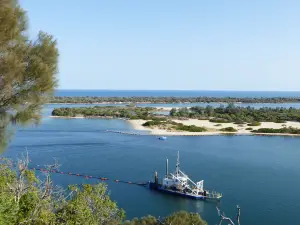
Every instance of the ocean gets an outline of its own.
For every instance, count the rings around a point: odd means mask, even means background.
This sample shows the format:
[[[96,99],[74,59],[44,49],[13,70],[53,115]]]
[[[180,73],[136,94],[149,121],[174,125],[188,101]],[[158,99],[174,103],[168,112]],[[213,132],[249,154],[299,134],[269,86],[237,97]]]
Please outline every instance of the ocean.
[[[300,91],[296,92],[291,92],[269,91],[212,91],[190,90],[158,90],[160,91],[152,90],[57,90],[55,93],[56,96],[92,96],[115,97],[133,97],[131,96],[144,97],[150,96],[157,97],[198,97],[202,96],[211,97],[256,97],[260,98],[261,97],[300,97]]]

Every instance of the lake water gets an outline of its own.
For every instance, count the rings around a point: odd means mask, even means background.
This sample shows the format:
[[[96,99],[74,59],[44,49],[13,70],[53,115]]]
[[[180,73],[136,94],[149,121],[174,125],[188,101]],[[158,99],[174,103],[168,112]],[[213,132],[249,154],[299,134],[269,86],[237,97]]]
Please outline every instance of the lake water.
[[[178,149],[181,153],[181,168],[196,181],[203,179],[205,187],[222,192],[224,196],[220,204],[227,216],[235,217],[237,203],[241,206],[241,221],[243,225],[261,224],[266,225],[287,225],[300,224],[300,162],[300,138],[294,137],[238,136],[169,137],[167,141],[160,141],[153,136],[131,136],[108,133],[104,130],[114,130],[133,131],[129,124],[122,120],[90,119],[60,119],[48,118],[54,107],[60,107],[65,105],[45,105],[42,123],[38,126],[31,126],[19,129],[4,156],[13,158],[20,157],[27,147],[32,163],[41,165],[52,162],[53,157],[59,158],[62,171],[87,174],[95,176],[104,176],[109,178],[143,182],[153,179],[154,170],[158,171],[160,176],[164,176],[165,158],[169,158],[170,171],[175,169],[176,156]],[[218,218],[214,203],[185,199],[154,192],[144,187],[107,181],[112,198],[126,211],[128,218],[145,216],[149,214],[157,216],[165,216],[175,211],[182,210],[197,212],[212,225],[218,223]],[[63,186],[70,184],[94,183],[97,181],[71,176],[54,174],[53,178],[56,183]]]

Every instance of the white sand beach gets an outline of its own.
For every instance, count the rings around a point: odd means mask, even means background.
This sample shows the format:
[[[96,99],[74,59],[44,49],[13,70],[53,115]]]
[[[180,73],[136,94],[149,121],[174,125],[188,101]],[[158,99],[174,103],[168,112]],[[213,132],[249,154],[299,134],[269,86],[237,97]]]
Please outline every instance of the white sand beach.
[[[262,122],[260,126],[255,126],[239,125],[231,123],[214,123],[207,120],[187,119],[189,120],[172,120],[175,122],[181,123],[185,125],[194,125],[199,127],[203,127],[214,130],[216,131],[202,132],[198,132],[176,131],[170,131],[162,129],[156,128],[151,128],[142,126],[142,124],[146,122],[146,120],[128,120],[128,121],[134,129],[139,130],[149,131],[150,134],[155,135],[175,135],[173,136],[180,135],[194,136],[211,135],[218,135],[227,134],[230,132],[222,132],[217,130],[228,127],[233,127],[238,131],[231,134],[242,135],[269,135],[292,136],[300,136],[296,134],[270,133],[251,133],[251,131],[245,129],[250,127],[254,129],[265,128],[270,128],[277,129],[285,127],[291,127],[300,129],[300,122],[293,122],[289,121],[285,123]],[[220,124],[219,127],[215,125]]]

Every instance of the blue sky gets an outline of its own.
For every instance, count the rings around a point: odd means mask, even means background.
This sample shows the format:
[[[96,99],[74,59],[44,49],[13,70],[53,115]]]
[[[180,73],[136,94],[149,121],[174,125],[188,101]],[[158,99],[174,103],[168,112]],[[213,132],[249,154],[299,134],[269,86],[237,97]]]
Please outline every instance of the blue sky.
[[[128,0],[58,0],[44,1],[20,0],[21,6],[28,11],[30,30],[30,35],[34,36],[41,30],[51,33],[57,39],[60,52],[59,78],[61,89],[99,89],[196,90],[263,90],[300,91],[300,1],[296,0],[238,0],[191,0],[187,1],[171,0],[154,0],[150,1]]]

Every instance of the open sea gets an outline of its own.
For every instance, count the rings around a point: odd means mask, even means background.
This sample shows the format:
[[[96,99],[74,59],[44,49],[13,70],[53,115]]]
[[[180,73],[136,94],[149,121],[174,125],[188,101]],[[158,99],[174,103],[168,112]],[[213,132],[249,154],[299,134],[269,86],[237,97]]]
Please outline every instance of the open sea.
[[[259,97],[257,98],[264,97],[300,97],[300,91],[289,92],[271,91],[217,91],[185,90],[128,90],[57,90],[55,95],[60,96],[95,96],[116,97],[114,96],[121,97],[130,97],[135,96],[142,97],[140,96],[167,97],[197,97],[201,96],[212,97]]]
[[[154,136],[131,136],[104,132],[108,130],[129,131],[134,132],[133,128],[124,120],[102,119],[57,119],[49,117],[54,107],[73,107],[79,105],[60,105],[50,104],[44,106],[42,123],[37,126],[32,125],[17,129],[14,137],[7,150],[3,155],[15,159],[21,155],[27,149],[33,164],[40,165],[51,163],[57,157],[62,165],[61,171],[85,174],[135,182],[146,182],[153,179],[153,174],[156,169],[161,177],[165,174],[165,159],[169,158],[169,170],[175,169],[177,151],[180,151],[182,170],[189,174],[193,180],[198,181],[204,179],[204,186],[209,189],[213,189],[223,193],[223,198],[221,202],[221,210],[225,212],[226,216],[235,217],[237,203],[241,208],[241,225],[291,225],[300,224],[300,137],[260,136],[210,136],[188,137],[170,137],[165,141],[160,141]],[[202,217],[211,225],[219,223],[215,202],[198,201],[157,193],[141,186],[106,181],[112,198],[126,211],[127,218],[140,217],[148,215],[165,216],[173,212],[183,210],[200,213]],[[60,90],[55,94],[61,96],[206,96],[223,97],[227,96],[236,97],[300,97],[300,92],[238,92],[204,91],[90,91]],[[96,180],[73,176],[53,174],[54,183],[65,187],[69,184],[96,183]],[[283,104],[287,108],[293,104]]]

